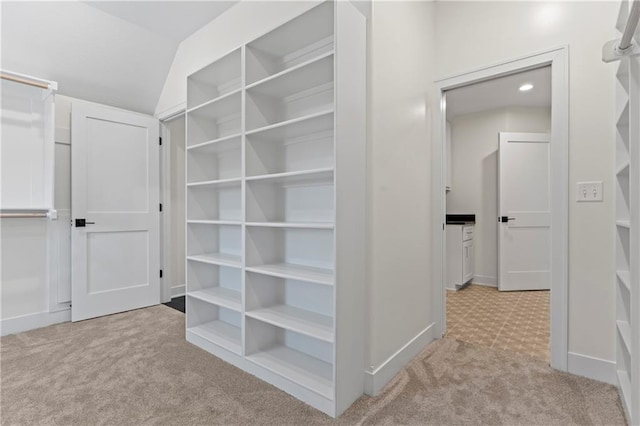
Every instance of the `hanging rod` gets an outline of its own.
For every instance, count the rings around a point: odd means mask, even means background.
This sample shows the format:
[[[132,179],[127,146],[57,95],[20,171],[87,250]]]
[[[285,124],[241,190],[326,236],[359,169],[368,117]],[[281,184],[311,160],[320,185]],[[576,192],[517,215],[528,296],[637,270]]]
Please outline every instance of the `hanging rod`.
[[[617,50],[623,52],[631,47],[634,34],[638,25],[640,18],[640,1],[635,0],[632,5],[624,32]]]
[[[4,74],[0,74],[0,78],[11,81],[19,83],[46,89],[49,87],[48,84],[43,83],[35,81],[28,80],[23,78],[11,76],[3,73]]]
[[[0,78],[2,79],[40,88],[55,91],[57,90],[57,82],[49,81],[34,77],[5,70],[0,70]]]
[[[19,213],[0,213],[0,218],[46,218],[49,216],[47,212],[31,213],[26,212],[23,212]]]
[[[626,56],[634,56],[640,54],[640,49],[633,39],[637,27],[640,20],[640,0],[634,0],[624,29],[623,34],[620,40],[613,40],[608,42],[603,46],[602,59],[605,62],[612,62],[620,59]]]

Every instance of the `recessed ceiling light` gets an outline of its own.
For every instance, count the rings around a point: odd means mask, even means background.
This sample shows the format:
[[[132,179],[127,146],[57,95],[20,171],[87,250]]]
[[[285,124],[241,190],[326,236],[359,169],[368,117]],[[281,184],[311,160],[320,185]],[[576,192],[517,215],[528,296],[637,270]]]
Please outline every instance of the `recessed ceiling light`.
[[[530,90],[534,88],[533,84],[528,83],[524,83],[526,84],[521,85],[519,89],[520,91],[525,92]]]

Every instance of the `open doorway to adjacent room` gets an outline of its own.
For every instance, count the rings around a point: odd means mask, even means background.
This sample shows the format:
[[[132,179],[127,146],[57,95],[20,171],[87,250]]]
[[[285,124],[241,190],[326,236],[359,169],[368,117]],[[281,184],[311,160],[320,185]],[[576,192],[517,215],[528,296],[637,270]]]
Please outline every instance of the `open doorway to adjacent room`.
[[[552,69],[550,63],[491,78],[443,91],[444,127],[445,234],[443,247],[446,321],[446,337],[497,349],[522,353],[550,363],[551,332],[552,246],[553,167],[552,132]]]

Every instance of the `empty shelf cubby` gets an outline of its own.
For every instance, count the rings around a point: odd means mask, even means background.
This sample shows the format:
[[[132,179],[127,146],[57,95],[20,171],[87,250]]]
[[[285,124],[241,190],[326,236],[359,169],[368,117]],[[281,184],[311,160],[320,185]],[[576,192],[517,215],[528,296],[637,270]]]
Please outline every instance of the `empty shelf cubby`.
[[[187,220],[191,222],[196,221],[241,221],[241,182],[238,180],[236,181],[211,183],[209,184],[192,184],[187,186]]]
[[[187,263],[187,292],[192,297],[230,309],[237,311],[241,311],[242,302],[241,291],[242,273],[241,269],[189,260]]]
[[[188,295],[186,300],[187,322],[187,332],[192,333],[199,337],[237,354],[241,354],[241,313],[209,303]]]
[[[288,73],[247,88],[246,105],[246,127],[248,131],[276,125],[323,112],[332,111],[334,102],[334,82],[333,55],[327,55],[302,67],[295,69]]]
[[[187,80],[187,108],[193,108],[241,88],[241,63],[240,48],[189,76]]]
[[[242,267],[241,242],[241,227],[238,225],[220,225],[193,223],[187,224],[187,257],[189,260],[226,266],[238,267]]]
[[[334,342],[333,321],[333,290],[331,286],[247,272],[246,277],[246,315],[256,319],[328,342]]]
[[[303,14],[248,44],[246,50],[246,74],[247,84],[251,84],[297,66],[333,50],[334,38],[334,6],[332,2],[327,2]]]
[[[312,172],[286,175],[263,179],[247,180],[246,191],[246,217],[248,223],[267,223],[302,224],[307,223],[311,226],[315,224],[323,224],[331,227],[334,220],[334,193],[333,170],[321,170]]]
[[[237,90],[214,101],[187,112],[187,147],[192,146],[221,139],[227,137],[241,134],[241,93]]]
[[[214,143],[209,143],[192,147],[187,150],[187,183],[193,183],[220,180],[220,179],[239,178],[241,175],[242,164],[241,163],[241,141],[239,136],[233,137]]]
[[[281,375],[289,380],[317,393],[328,399],[332,399],[334,395],[333,384],[333,345],[329,343],[249,317],[246,321],[246,349],[248,359],[265,368]]]
[[[247,270],[269,275],[330,285],[333,284],[334,249],[333,231],[320,229],[274,228],[268,227],[247,227],[246,236],[246,258]]]
[[[334,137],[333,126],[334,114],[330,112],[317,115],[260,132],[253,133],[247,136],[246,157],[247,176],[256,176],[334,167]]]

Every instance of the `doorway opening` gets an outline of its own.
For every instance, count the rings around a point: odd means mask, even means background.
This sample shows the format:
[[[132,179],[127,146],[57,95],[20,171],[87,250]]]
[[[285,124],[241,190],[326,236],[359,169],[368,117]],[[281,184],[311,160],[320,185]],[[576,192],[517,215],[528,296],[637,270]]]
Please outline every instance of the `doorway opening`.
[[[185,297],[186,283],[185,260],[185,205],[186,201],[185,182],[185,157],[186,153],[185,134],[186,118],[184,112],[180,111],[161,121],[161,132],[163,140],[163,148],[161,152],[161,171],[163,208],[162,223],[162,255],[164,268],[163,281],[162,302],[168,306],[184,313],[186,308]]]
[[[447,103],[446,115],[447,165],[446,194],[446,239],[447,337],[494,348],[519,352],[547,362],[549,358],[550,231],[549,226],[549,136],[551,121],[551,68],[547,66],[462,87],[445,92]]]
[[[435,253],[441,267],[435,273],[442,284],[436,301],[441,317],[441,335],[475,344],[522,353],[550,363],[552,367],[566,371],[567,365],[567,265],[567,237],[568,123],[566,61],[566,49],[557,50],[487,68],[437,82],[441,94],[440,117],[437,121],[434,190],[439,196],[436,216],[439,220]]]

